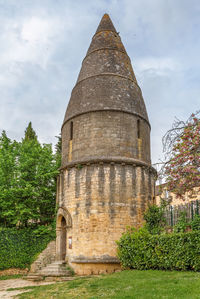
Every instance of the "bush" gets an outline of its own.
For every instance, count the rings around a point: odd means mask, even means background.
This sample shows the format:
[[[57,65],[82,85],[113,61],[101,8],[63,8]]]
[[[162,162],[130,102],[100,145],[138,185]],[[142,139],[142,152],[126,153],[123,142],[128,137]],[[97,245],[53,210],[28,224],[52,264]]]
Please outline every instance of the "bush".
[[[178,233],[179,232],[185,232],[186,228],[189,224],[186,217],[186,212],[184,211],[185,212],[181,212],[180,216],[179,216],[177,224],[174,227],[174,232]]]
[[[145,226],[149,233],[154,234],[160,234],[163,229],[166,223],[166,221],[164,215],[164,211],[163,206],[157,207],[159,206],[154,205],[150,205],[144,214],[144,219],[146,222]]]
[[[121,239],[117,242],[118,246],[118,256],[124,268],[139,269],[139,270],[146,269],[175,270],[189,270],[200,271],[200,232],[175,233],[156,235],[151,235],[147,230],[143,229],[137,230],[131,229],[122,235]]]
[[[34,260],[37,255],[43,250],[44,250],[47,245],[51,240],[55,238],[55,231],[48,227],[44,226],[40,226],[39,228],[35,229],[28,228],[24,229],[8,228],[0,228],[0,270],[11,268],[25,268],[29,267]]]
[[[193,231],[199,230],[200,232],[200,215],[195,215],[193,219],[190,223],[191,227]]]

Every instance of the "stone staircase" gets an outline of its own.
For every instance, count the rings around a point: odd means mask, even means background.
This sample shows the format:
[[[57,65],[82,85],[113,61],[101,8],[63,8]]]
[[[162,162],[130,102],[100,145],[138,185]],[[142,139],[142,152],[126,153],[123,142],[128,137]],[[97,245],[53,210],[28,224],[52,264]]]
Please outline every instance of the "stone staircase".
[[[34,273],[30,271],[26,278],[27,280],[42,281],[40,280],[50,281],[62,280],[62,281],[74,279],[72,278],[73,274],[71,270],[67,268],[67,266],[66,262],[63,262],[57,261],[50,264],[38,271]]]
[[[30,269],[30,273],[37,273],[43,268],[47,265],[55,261],[56,257],[56,245],[55,241],[51,241],[44,250],[40,253],[38,257],[32,264]]]
[[[56,248],[55,241],[51,241],[48,245],[45,250],[42,251],[35,262],[32,264],[29,272],[26,278],[26,279],[31,280],[37,281],[44,280],[69,280],[72,276],[73,274],[71,269],[67,268],[67,263],[63,261],[56,261]]]
[[[67,263],[65,262],[60,261],[56,261],[56,262],[50,264],[45,267],[44,268],[40,270],[40,275],[47,277],[47,276],[56,277],[72,276],[72,270],[68,269],[67,267]]]

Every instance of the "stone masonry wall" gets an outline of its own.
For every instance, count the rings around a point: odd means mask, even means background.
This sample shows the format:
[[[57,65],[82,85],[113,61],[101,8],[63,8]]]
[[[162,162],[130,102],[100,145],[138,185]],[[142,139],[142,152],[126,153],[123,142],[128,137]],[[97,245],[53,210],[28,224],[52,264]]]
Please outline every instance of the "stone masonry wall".
[[[154,180],[153,175],[149,169],[126,164],[100,163],[99,164],[81,165],[64,170],[63,174],[63,183],[64,197],[59,200],[61,206],[67,209],[71,215],[72,219],[72,228],[67,229],[67,253],[68,261],[78,274],[82,274],[99,273],[103,268],[108,269],[108,272],[119,268],[116,258],[116,245],[115,241],[119,239],[122,234],[126,229],[127,226],[132,226],[139,227],[142,223],[142,215],[148,203],[154,195]],[[69,238],[72,238],[72,247],[70,250],[68,242]],[[105,264],[102,268],[96,264]]]
[[[69,161],[70,147],[72,151],[70,160],[75,161],[94,157],[117,157],[124,158],[122,157],[138,159],[150,164],[150,129],[148,123],[144,120],[134,115],[119,111],[97,111],[80,115],[72,119],[73,123],[73,137],[72,144],[70,144],[70,120],[63,126],[62,133],[62,138],[63,142],[62,147],[62,165],[65,166]],[[139,145],[137,135],[137,121],[140,120],[140,147]]]
[[[36,260],[32,263],[30,270],[30,274],[36,273],[44,267],[49,264],[55,261],[56,252],[56,243],[55,241],[51,241],[47,246],[39,255]]]

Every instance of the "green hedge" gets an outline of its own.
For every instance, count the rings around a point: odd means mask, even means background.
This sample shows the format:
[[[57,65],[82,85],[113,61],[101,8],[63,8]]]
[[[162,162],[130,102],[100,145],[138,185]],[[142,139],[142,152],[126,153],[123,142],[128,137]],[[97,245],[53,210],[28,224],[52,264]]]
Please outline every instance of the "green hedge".
[[[184,233],[176,233],[156,235],[152,235],[148,233],[145,229],[141,229],[138,231],[132,229],[126,232],[117,243],[118,243],[118,255],[123,267],[127,268],[138,269],[142,270],[143,269],[178,270],[189,270],[200,271],[200,231],[195,231]]]
[[[51,240],[55,238],[55,232],[51,228],[45,227],[40,227],[36,229],[26,228],[28,229],[4,228],[0,228],[0,270],[12,268],[24,268],[29,267],[36,257],[47,245]]]

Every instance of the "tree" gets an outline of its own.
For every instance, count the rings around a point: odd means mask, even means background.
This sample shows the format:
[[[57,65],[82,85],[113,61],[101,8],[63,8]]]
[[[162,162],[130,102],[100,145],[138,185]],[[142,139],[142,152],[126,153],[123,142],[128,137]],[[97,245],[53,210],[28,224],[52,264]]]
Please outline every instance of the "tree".
[[[56,160],[57,168],[60,168],[61,164],[61,160],[62,144],[62,138],[60,133],[58,137],[57,135],[56,137],[58,140],[56,145],[55,146],[55,151],[56,149],[55,156]]]
[[[12,141],[7,137],[5,132],[3,132],[0,141],[0,223],[5,226],[26,226],[34,224],[32,223],[43,224],[48,224],[52,222],[54,218],[55,208],[56,186],[56,177],[58,173],[58,164],[59,154],[54,155],[50,144],[45,144],[41,145],[38,140],[35,132],[32,127],[30,122],[25,132],[25,135],[21,142]]]
[[[19,144],[15,141],[11,141],[7,136],[5,131],[3,131],[0,140],[0,223],[6,226],[14,222],[15,212],[15,190],[18,178],[17,177],[17,168],[19,153]]]
[[[164,151],[166,152],[166,161],[160,172],[166,177],[166,185],[168,190],[171,191],[177,195],[177,197],[183,197],[186,192],[192,195],[196,187],[200,191],[200,117],[199,119],[200,112],[191,115],[189,119],[185,122],[177,120],[173,125],[172,129],[167,132],[163,138]]]
[[[35,132],[32,127],[32,123],[30,121],[28,125],[28,126],[25,131],[24,141],[35,140],[37,140],[37,136]]]

